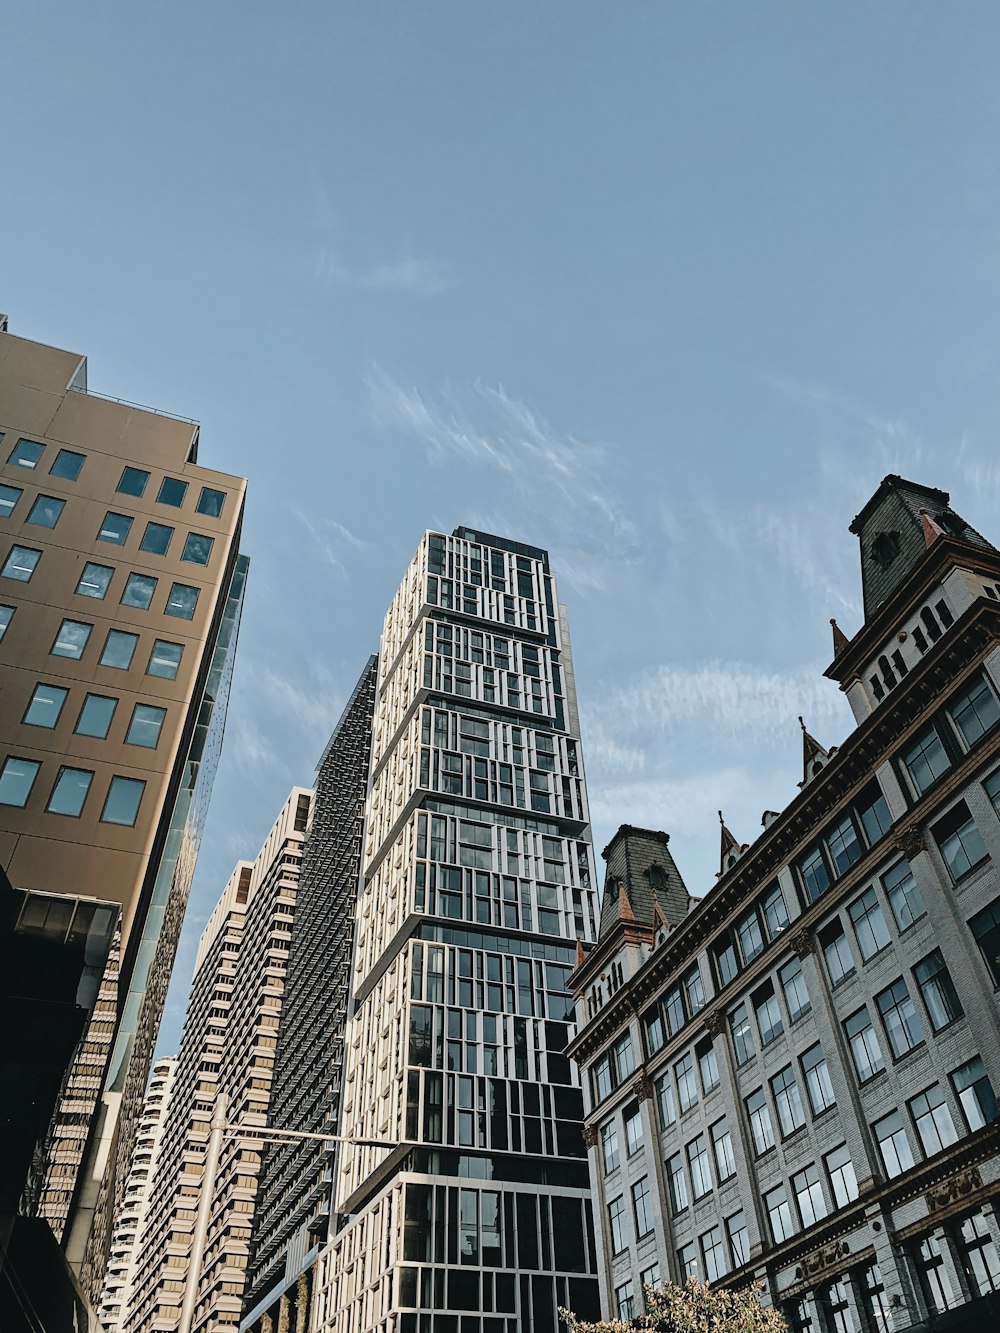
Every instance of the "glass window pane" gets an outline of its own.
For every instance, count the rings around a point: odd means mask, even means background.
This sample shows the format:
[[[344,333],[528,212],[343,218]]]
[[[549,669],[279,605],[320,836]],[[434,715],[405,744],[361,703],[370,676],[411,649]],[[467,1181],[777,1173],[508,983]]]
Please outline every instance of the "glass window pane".
[[[221,516],[226,496],[224,491],[208,488],[202,488],[197,507],[197,513],[216,518]]]
[[[985,844],[965,801],[959,801],[947,814],[932,826],[931,831],[952,878],[956,883],[969,871],[987,858]]]
[[[950,761],[935,730],[932,728],[903,752],[902,758],[917,795],[923,794],[950,766]]]
[[[51,729],[56,726],[68,693],[67,689],[53,685],[39,684],[35,689],[23,718],[23,724]]]
[[[3,567],[2,575],[16,581],[29,582],[36,567],[41,557],[41,551],[31,548],[15,545],[11,549]]]
[[[138,497],[142,497],[150,475],[148,471],[132,467],[126,467],[116,489],[120,493]]]
[[[46,528],[54,528],[65,506],[65,501],[59,498],[45,495],[38,495],[35,500],[27,517],[26,522]]]
[[[855,934],[863,959],[867,961],[890,943],[890,937],[881,908],[873,888],[868,888],[849,908],[849,915],[854,926]]]
[[[75,592],[79,595],[101,600],[105,597],[114,571],[112,567],[102,565],[87,561]]]
[[[81,658],[88,642],[93,626],[87,623],[68,619],[64,619],[61,624],[50,654],[73,659]]]
[[[904,859],[881,877],[894,916],[900,931],[905,930],[923,915],[926,909],[910,868],[909,862]]]
[[[147,675],[168,679],[175,679],[177,674],[183,651],[183,644],[159,640],[155,641],[147,670]]]
[[[81,813],[94,775],[92,771],[66,767],[61,767],[46,808],[48,812],[67,816],[78,817]]]
[[[16,608],[8,605],[0,605],[0,640],[2,640],[13,618]]]
[[[3,483],[0,487],[0,517],[8,517],[13,510],[18,500],[24,492],[20,489]]]
[[[183,505],[188,483],[176,478],[165,477],[161,483],[157,497],[158,503],[174,507],[180,507]]]
[[[118,545],[123,545],[127,539],[134,519],[129,516],[114,512],[108,512],[106,515],[98,535],[98,540]]]
[[[981,953],[995,985],[1000,986],[1000,898],[969,920],[969,925],[980,949]]]
[[[152,522],[148,522],[140,547],[140,551],[157,555],[166,555],[175,529],[168,525]]]
[[[112,779],[100,821],[131,827],[135,824],[145,782],[116,775]]]
[[[50,475],[72,481],[77,480],[85,460],[85,455],[69,449],[60,449],[50,471]]]
[[[92,694],[87,694],[75,730],[77,734],[103,739],[107,737],[117,704],[117,699],[110,697]]]
[[[18,440],[11,453],[8,460],[10,464],[24,467],[33,470],[36,466],[42,455],[44,448],[42,444],[22,438]]]
[[[166,710],[160,707],[138,704],[134,710],[126,738],[127,743],[146,748],[155,748],[158,742]]]
[[[186,539],[181,560],[199,565],[208,565],[215,540],[211,537],[193,533],[189,533]]]
[[[145,610],[149,607],[155,590],[157,581],[154,577],[134,572],[129,574],[121,600],[122,605]]]
[[[134,652],[138,642],[138,634],[115,630],[110,630],[100,660],[100,665],[118,669],[127,670],[130,666]]]
[[[36,761],[16,758],[11,756],[7,758],[0,774],[0,804],[18,807],[25,807],[40,766]]]
[[[985,678],[980,677],[965,694],[951,704],[948,710],[967,747],[971,746],[995,726],[1000,718],[1000,704]]]
[[[172,587],[165,609],[164,614],[188,620],[192,619],[195,613],[200,589],[191,586],[175,583]]]

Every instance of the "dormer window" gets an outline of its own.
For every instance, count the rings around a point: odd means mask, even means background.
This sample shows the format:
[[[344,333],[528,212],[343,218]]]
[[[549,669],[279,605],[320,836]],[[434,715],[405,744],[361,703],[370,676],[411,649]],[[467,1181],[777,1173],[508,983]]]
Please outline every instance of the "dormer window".
[[[961,520],[955,515],[947,511],[943,511],[935,516],[936,523],[947,533],[957,537],[961,537],[965,526]]]
[[[900,548],[898,532],[884,532],[878,534],[872,543],[871,554],[874,561],[882,568],[887,568],[897,556]]]

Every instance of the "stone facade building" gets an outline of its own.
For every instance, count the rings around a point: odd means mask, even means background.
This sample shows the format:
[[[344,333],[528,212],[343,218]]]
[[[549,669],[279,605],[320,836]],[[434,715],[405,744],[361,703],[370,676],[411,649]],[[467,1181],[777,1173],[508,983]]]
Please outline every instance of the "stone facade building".
[[[888,475],[850,527],[860,541],[865,620],[851,640],[834,624],[834,661],[826,673],[847,694],[857,725],[839,747],[827,749],[805,732],[801,790],[784,812],[764,812],[762,834],[745,846],[723,828],[719,882],[699,901],[687,899],[663,834],[624,827],[610,845],[599,942],[573,975],[580,1031],[570,1050],[585,1074],[586,1120],[604,1312],[628,1316],[642,1310],[642,1284],[692,1275],[733,1285],[757,1279],[797,1333],[900,1333],[911,1328],[984,1329],[1000,1325],[1000,1008],[1000,553],[952,510],[946,493]]]

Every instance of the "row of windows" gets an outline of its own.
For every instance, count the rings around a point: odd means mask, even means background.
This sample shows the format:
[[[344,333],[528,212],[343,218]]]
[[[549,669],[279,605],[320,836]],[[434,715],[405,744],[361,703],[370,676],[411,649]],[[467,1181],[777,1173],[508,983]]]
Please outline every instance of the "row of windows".
[[[866,787],[847,812],[841,815],[827,828],[822,836],[794,865],[804,896],[804,906],[813,902],[862,857],[867,849],[876,845],[891,829],[892,819],[885,799],[877,783],[873,782]]]
[[[22,724],[53,730],[58,724],[69,693],[66,687],[40,682],[35,688],[22,719]],[[119,701],[116,697],[87,693],[74,728],[75,734],[102,739],[107,738]],[[124,743],[152,749],[157,747],[166,713],[165,707],[138,703],[134,706]]]
[[[92,770],[61,766],[45,807],[46,812],[74,817],[81,815],[90,792],[95,774]],[[131,827],[135,824],[145,786],[145,781],[114,774],[111,779],[100,817],[101,822]],[[0,805],[23,808],[27,803],[42,765],[37,761],[8,755],[0,772]]]
[[[936,1083],[906,1102],[910,1122],[925,1157],[930,1157],[957,1141],[959,1137],[943,1087]],[[998,1106],[981,1058],[977,1057],[950,1074],[950,1080],[969,1132],[973,1132],[996,1119]],[[894,1178],[913,1166],[916,1160],[902,1110],[896,1110],[874,1123],[872,1129],[887,1178]]]
[[[55,529],[66,503],[62,498],[41,494],[35,498],[24,522],[49,529]],[[142,552],[162,556],[168,553],[175,531],[174,527],[156,522],[148,522],[138,549]],[[99,529],[96,539],[116,545],[125,545],[134,521],[132,516],[109,511]],[[199,565],[208,565],[215,539],[207,535],[189,532],[180,557],[182,561]],[[24,492],[19,488],[0,483],[0,517],[9,517]]]
[[[48,470],[48,474],[71,482],[78,479],[87,455],[61,447]],[[42,461],[46,446],[21,437],[12,450],[7,461],[9,465],[35,470]],[[171,477],[163,477],[155,500],[166,507],[183,508],[189,485],[187,481]],[[116,488],[117,492],[139,498],[143,497],[151,475],[149,471],[127,465]],[[214,488],[202,487],[196,507],[196,512],[211,518],[221,517],[226,496],[225,492]]]
[[[941,636],[943,631],[952,625],[954,618],[946,602],[940,598],[933,609],[928,605],[921,608],[920,617],[923,624],[915,624],[912,630],[913,641],[922,655],[926,652],[930,642],[936,642]],[[870,685],[875,699],[879,700],[908,674],[909,669],[899,649],[888,655],[884,654],[878,658],[877,665],[881,678],[877,674],[870,676]]]
[[[0,570],[0,575],[19,582],[29,583],[41,559],[42,551],[14,544]],[[156,577],[132,571],[127,575],[125,587],[120,598],[121,605],[144,610],[149,609],[159,581]],[[106,597],[115,569],[95,562],[86,562],[75,590],[76,595],[102,600]],[[162,609],[162,614],[186,620],[193,619],[197,606],[200,591],[197,587],[174,582]]]
[[[794,956],[777,970],[776,979],[768,979],[754,990],[747,1001],[738,1005],[729,1015],[729,1023],[737,1065],[744,1064],[756,1055],[756,1047],[750,1015],[752,1009],[756,1023],[756,1028],[762,1050],[778,1039],[785,1031],[784,1012],[788,1014],[789,1023],[793,1024],[811,1010],[811,1004],[800,960]],[[778,997],[779,990],[784,1000],[785,1012]]]
[[[49,654],[77,661],[83,657],[94,628],[92,623],[68,619],[63,619]],[[122,670],[129,670],[140,639],[137,633],[119,630],[109,630],[99,660],[99,665]],[[184,644],[155,638],[145,673],[149,676],[172,680],[176,678],[184,651]],[[15,615],[16,607],[0,604],[0,641],[4,637]]]
[[[985,676],[979,676],[948,703],[931,725],[900,753],[900,767],[915,798],[919,798],[984,736],[1000,722],[1000,703],[990,683]]]

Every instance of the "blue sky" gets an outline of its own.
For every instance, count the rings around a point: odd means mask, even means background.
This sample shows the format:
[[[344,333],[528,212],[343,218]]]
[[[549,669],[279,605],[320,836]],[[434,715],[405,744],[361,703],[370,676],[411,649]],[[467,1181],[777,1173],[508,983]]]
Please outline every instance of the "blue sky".
[[[597,848],[621,821],[664,827],[692,893],[708,891],[718,865],[718,807],[740,840],[753,840],[764,808],[783,808],[800,778],[799,712],[824,743],[841,741],[851,723],[841,695],[820,674],[830,658],[830,615],[851,634],[861,621],[856,552],[846,524],[888,470],[949,489],[958,510],[996,536],[1000,258],[1000,12],[994,4],[608,3],[382,3],[61,4],[41,2],[4,16],[0,300],[16,333],[87,353],[92,388],[201,419],[203,462],[250,477],[245,547],[253,559],[227,741],[160,1048],[175,1045],[198,932],[235,859],[255,854],[290,785],[305,781],[378,634],[383,610],[424,528],[476,524],[549,547],[570,614]]]

